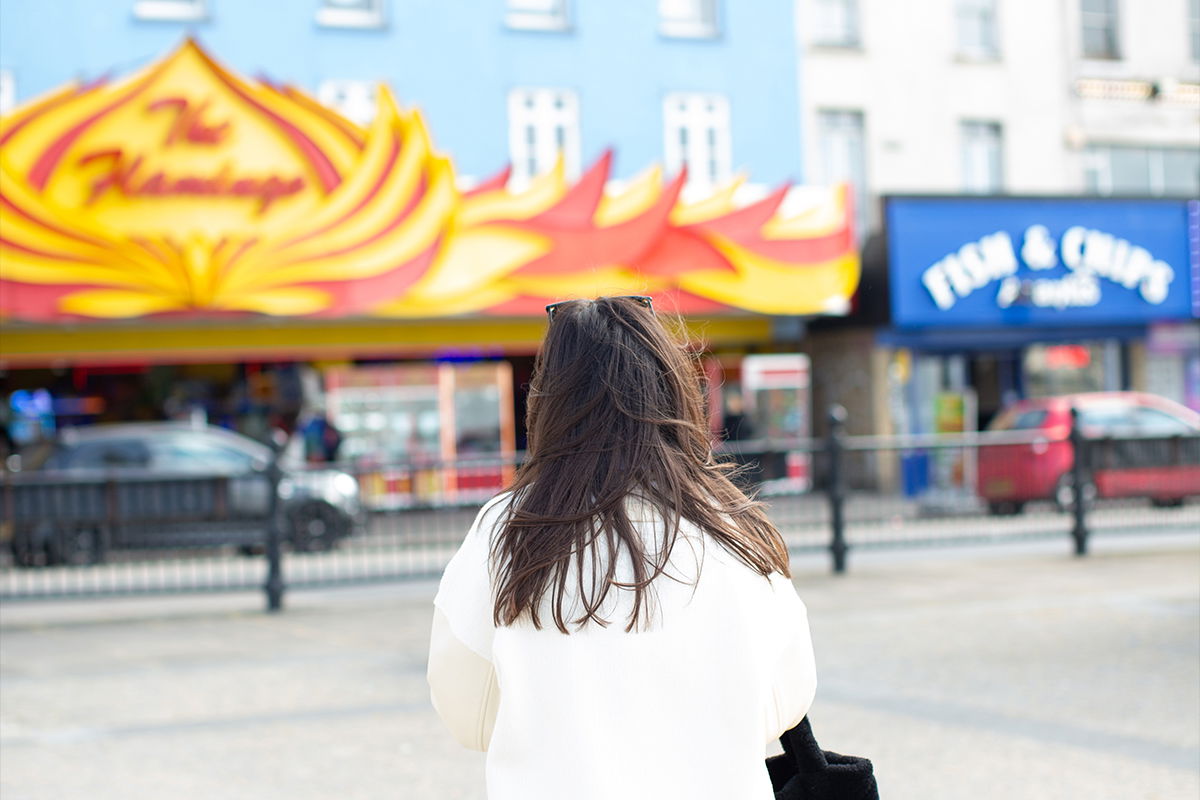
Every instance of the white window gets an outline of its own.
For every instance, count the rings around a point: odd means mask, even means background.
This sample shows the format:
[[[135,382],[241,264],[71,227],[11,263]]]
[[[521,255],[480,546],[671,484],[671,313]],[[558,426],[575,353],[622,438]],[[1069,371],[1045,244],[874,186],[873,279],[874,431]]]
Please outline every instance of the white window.
[[[980,60],[989,60],[997,58],[999,54],[997,26],[997,15],[996,0],[956,0],[956,14],[958,45],[959,54],[966,58]]]
[[[1103,195],[1139,195],[1193,197],[1200,195],[1200,150],[1193,148],[1158,148],[1117,145],[1091,145],[1084,153],[1085,186],[1089,193]]]
[[[16,106],[16,99],[15,82],[13,74],[10,70],[4,69],[0,69],[0,115],[9,113]]]
[[[688,186],[695,192],[703,192],[730,181],[732,168],[729,103],[722,95],[694,93],[671,93],[664,100],[664,163],[669,174],[675,174],[686,165],[688,172]]]
[[[1200,0],[1189,0],[1189,17],[1190,51],[1192,60],[1200,63]]]
[[[377,86],[374,82],[362,80],[347,80],[338,79],[323,81],[318,88],[317,97],[322,104],[334,109],[349,119],[361,125],[366,125],[374,118],[377,111]]]
[[[1003,182],[1002,131],[1000,124],[992,122],[965,121],[960,124],[960,132],[962,163],[962,187],[963,191],[984,194],[1001,192]]]
[[[1117,0],[1081,0],[1082,55],[1086,58],[1113,59],[1119,58]]]
[[[578,99],[573,91],[559,89],[527,88],[511,90],[508,101],[510,154],[512,165],[512,185],[518,188],[528,183],[530,179],[552,169],[561,155],[567,177],[573,179],[579,175],[580,145]]]
[[[565,30],[568,26],[566,0],[507,0],[506,24],[512,28],[534,30]]]
[[[322,0],[315,19],[319,25],[330,27],[355,28],[378,28],[384,26],[384,17],[383,0]]]
[[[709,38],[717,36],[716,0],[659,0],[659,32],[666,36],[686,38]]]
[[[865,153],[864,117],[861,111],[845,110],[823,110],[818,112],[817,131],[820,157],[819,182],[828,185],[845,182],[851,185],[853,191],[859,239],[865,239],[870,221]]]
[[[856,47],[860,44],[857,0],[815,0],[815,11],[813,43],[819,46],[836,47]]]
[[[206,19],[207,15],[206,0],[136,0],[133,9],[134,16],[139,19],[161,21],[196,21]]]

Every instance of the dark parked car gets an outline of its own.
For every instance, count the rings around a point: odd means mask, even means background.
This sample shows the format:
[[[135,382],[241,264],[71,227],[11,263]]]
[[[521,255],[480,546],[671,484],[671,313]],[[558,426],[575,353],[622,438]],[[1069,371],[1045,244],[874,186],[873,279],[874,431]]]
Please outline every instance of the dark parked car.
[[[268,446],[247,437],[217,427],[172,423],[133,423],[64,430],[37,471],[26,480],[17,479],[10,488],[24,494],[13,506],[13,552],[19,564],[93,562],[100,560],[106,548],[236,545],[246,549],[262,546],[272,494],[268,468],[274,453]],[[312,469],[283,460],[279,497],[285,540],[297,551],[329,550],[361,524],[363,514],[357,479],[341,470],[325,468]],[[86,524],[101,518],[106,524]]]
[[[1091,441],[1083,494],[1084,498],[1148,497],[1157,505],[1177,505],[1189,496],[1200,495],[1200,414],[1168,399],[1141,392],[1103,392],[1024,400],[1004,410],[988,428],[992,430],[1026,431],[1035,436],[1031,444],[986,445],[980,448],[978,466],[978,489],[993,514],[1019,513],[1029,500],[1052,499],[1062,510],[1072,507],[1074,492],[1072,484],[1073,449],[1068,441],[1072,408],[1078,409],[1081,431]]]

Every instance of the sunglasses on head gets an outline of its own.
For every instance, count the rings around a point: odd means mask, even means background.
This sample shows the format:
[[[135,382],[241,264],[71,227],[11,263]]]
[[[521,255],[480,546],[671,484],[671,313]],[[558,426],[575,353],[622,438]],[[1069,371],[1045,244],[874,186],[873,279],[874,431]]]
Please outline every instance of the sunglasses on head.
[[[653,311],[653,300],[651,296],[630,295],[625,296],[618,296],[612,299],[625,299],[635,301],[649,310]],[[578,300],[567,300],[550,304],[545,307],[546,312],[548,316],[548,320],[552,321],[558,308],[562,306],[578,302]]]

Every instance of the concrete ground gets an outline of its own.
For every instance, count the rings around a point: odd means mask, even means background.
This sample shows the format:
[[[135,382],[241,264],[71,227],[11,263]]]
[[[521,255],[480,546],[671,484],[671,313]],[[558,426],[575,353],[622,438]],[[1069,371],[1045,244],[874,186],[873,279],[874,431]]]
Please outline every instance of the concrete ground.
[[[811,717],[824,747],[873,758],[884,799],[1193,800],[1200,796],[1200,535],[1096,537],[1091,557],[1072,559],[1062,541],[961,549],[859,552],[848,575],[832,578],[821,555],[797,559],[795,580],[810,609],[821,683]],[[0,795],[6,800],[88,800],[403,798],[407,800],[476,800],[484,797],[482,755],[461,750],[445,733],[429,704],[423,676],[433,582],[291,593],[285,613],[266,616],[256,594],[5,604],[0,613]]]

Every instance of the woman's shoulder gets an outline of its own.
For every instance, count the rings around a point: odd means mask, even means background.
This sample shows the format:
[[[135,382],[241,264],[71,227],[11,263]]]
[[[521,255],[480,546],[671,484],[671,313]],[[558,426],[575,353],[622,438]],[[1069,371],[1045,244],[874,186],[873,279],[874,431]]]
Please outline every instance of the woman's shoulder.
[[[508,514],[515,500],[515,493],[510,490],[506,490],[490,499],[479,509],[471,529],[471,535],[490,541]]]

